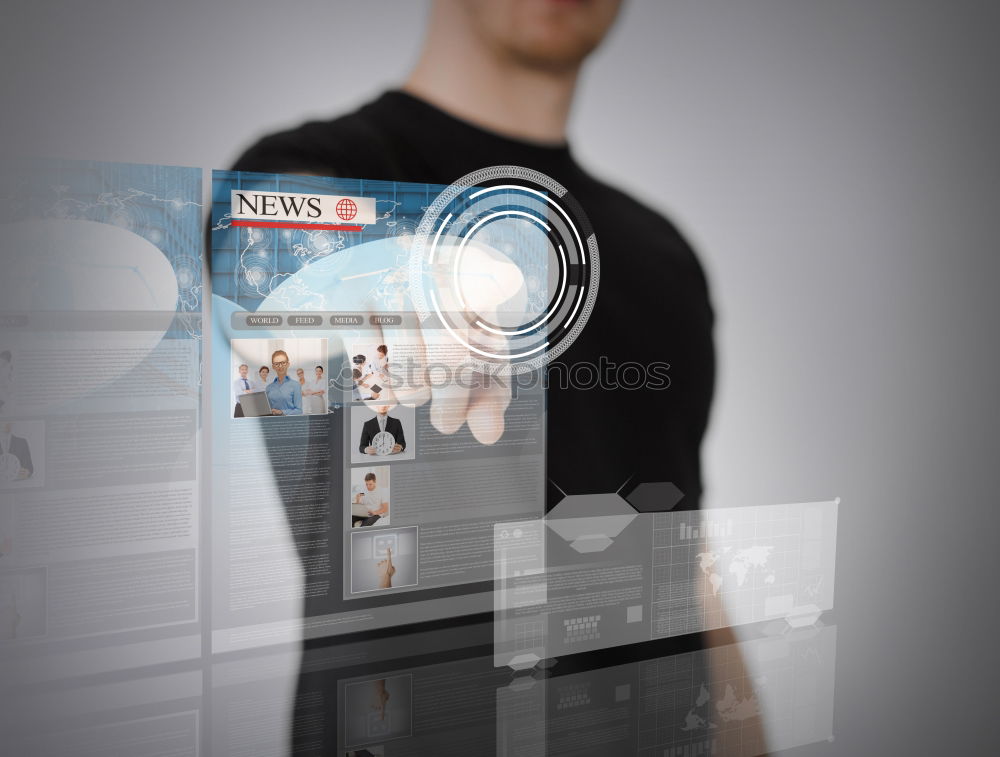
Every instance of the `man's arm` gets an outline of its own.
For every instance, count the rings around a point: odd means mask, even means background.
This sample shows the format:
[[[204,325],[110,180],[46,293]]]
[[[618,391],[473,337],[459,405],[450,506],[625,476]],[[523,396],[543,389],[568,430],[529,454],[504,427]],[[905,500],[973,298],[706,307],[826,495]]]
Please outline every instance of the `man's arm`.
[[[401,447],[400,452],[405,451],[406,445],[405,437],[401,420],[395,419],[397,420],[398,434],[394,434],[395,439],[395,443]]]
[[[362,454],[366,454],[366,450],[371,444],[372,435],[369,429],[369,424],[367,421],[362,428],[361,438],[359,446],[359,450]]]
[[[705,614],[720,613],[725,626],[719,628],[702,632],[702,638],[706,646],[709,670],[714,673],[724,671],[725,678],[750,684],[753,679],[740,654],[731,654],[732,648],[740,642],[732,627],[728,626],[728,620],[724,604],[720,596],[706,594],[702,600]],[[721,750],[722,755],[736,755],[753,754],[759,757],[764,757],[768,754],[762,713],[755,718],[744,720],[741,729],[741,748],[725,749]],[[730,651],[728,655],[723,650]]]

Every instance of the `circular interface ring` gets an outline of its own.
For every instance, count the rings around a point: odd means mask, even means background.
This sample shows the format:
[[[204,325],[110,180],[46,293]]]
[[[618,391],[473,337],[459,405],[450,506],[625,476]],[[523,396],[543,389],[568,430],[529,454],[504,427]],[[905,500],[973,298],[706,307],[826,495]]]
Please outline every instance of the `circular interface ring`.
[[[428,206],[414,235],[410,259],[410,292],[421,324],[431,319],[467,350],[474,368],[487,374],[508,375],[536,370],[566,351],[585,327],[598,293],[600,266],[597,241],[586,215],[564,187],[540,172],[517,166],[495,166],[470,173],[449,186]]]

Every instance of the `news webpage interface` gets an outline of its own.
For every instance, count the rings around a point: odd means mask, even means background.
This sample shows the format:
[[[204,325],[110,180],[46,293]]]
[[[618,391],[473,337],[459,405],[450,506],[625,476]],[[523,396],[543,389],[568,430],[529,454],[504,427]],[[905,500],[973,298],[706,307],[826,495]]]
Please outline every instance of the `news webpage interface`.
[[[545,404],[541,385],[526,385],[513,394],[503,377],[494,382],[468,362],[469,350],[437,318],[421,318],[409,294],[412,271],[411,246],[425,210],[445,188],[433,185],[216,171],[212,179],[211,241],[213,304],[212,398],[213,474],[213,624],[215,649],[226,650],[280,638],[289,631],[288,619],[301,616],[306,637],[359,631],[492,610],[495,524],[541,517],[544,511]],[[466,264],[487,274],[494,261],[467,247]],[[501,426],[477,423],[476,418],[501,419]],[[489,299],[490,291],[466,294]]]

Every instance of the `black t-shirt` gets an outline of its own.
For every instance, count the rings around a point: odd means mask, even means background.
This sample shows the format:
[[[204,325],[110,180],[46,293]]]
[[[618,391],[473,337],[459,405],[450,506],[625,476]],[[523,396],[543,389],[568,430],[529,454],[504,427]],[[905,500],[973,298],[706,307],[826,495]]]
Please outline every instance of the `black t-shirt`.
[[[548,475],[550,483],[570,495],[633,491],[639,483],[672,482],[685,494],[677,509],[697,508],[701,494],[700,447],[706,427],[714,384],[713,319],[704,274],[691,247],[665,217],[589,175],[576,163],[568,147],[543,146],[501,136],[458,119],[421,100],[393,90],[355,112],[332,120],[312,122],[262,139],[244,153],[233,167],[238,170],[449,184],[473,170],[495,165],[517,165],[540,171],[566,187],[587,214],[598,240],[601,265],[599,291],[588,325],[557,362],[569,368],[587,363],[617,381],[619,388],[563,388],[553,379],[548,394]],[[587,368],[576,367],[576,378],[586,379]],[[550,486],[550,507],[558,497]]]

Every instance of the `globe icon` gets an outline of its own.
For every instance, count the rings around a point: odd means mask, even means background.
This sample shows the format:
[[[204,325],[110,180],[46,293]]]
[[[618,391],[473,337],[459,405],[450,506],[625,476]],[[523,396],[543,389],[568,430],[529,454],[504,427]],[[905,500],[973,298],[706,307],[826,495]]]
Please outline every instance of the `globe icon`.
[[[342,198],[336,205],[336,211],[338,215],[342,220],[349,221],[354,219],[357,213],[358,208],[355,202],[348,198]]]

